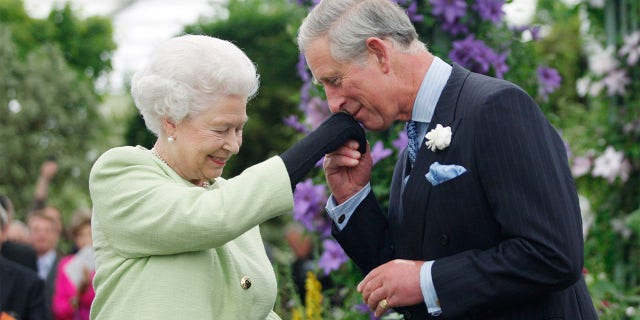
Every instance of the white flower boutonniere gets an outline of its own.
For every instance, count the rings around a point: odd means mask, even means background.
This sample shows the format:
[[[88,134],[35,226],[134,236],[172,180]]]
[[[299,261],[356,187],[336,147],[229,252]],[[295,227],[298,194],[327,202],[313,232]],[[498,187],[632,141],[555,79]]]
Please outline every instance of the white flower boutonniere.
[[[444,128],[441,124],[437,124],[436,128],[431,130],[425,136],[426,140],[426,144],[434,153],[437,149],[442,150],[450,145],[452,134],[451,128],[448,126]]]

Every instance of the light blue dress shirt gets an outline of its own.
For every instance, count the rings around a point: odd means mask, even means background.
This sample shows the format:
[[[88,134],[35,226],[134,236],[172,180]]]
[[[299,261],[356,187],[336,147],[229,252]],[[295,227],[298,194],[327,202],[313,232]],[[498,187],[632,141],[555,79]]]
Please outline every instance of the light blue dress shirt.
[[[418,91],[416,99],[414,103],[412,114],[412,120],[419,122],[418,128],[418,136],[423,140],[441,94],[452,72],[452,67],[439,58],[435,57],[425,76]],[[342,204],[337,205],[333,196],[330,196],[325,207],[328,214],[341,231],[348,223],[352,214],[358,206],[364,199],[371,190],[369,182],[363,189]],[[431,269],[434,261],[426,261],[421,268],[420,277],[420,284],[426,306],[430,315],[437,316],[441,314],[441,309],[439,305],[436,291],[432,280]],[[403,182],[406,183],[406,177]]]

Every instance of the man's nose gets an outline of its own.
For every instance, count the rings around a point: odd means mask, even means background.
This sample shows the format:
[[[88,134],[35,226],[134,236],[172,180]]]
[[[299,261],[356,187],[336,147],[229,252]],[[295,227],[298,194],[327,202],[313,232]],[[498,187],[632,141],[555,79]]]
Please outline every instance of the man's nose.
[[[336,113],[342,111],[343,106],[345,105],[345,101],[344,97],[340,94],[339,90],[332,88],[328,87],[325,87],[325,93],[327,97],[327,101],[329,106],[329,108],[332,113]]]

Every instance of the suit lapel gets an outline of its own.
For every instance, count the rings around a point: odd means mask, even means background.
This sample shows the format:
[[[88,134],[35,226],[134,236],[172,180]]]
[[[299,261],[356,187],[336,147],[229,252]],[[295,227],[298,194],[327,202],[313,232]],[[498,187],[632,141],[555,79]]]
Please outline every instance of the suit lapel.
[[[423,141],[418,151],[415,164],[411,172],[402,197],[405,225],[408,229],[405,235],[404,247],[408,259],[419,259],[423,253],[422,242],[414,239],[424,239],[425,221],[431,184],[426,180],[425,176],[431,164],[436,161],[442,162],[446,157],[447,149],[431,151]],[[446,84],[438,101],[427,132],[435,128],[438,123],[444,126],[451,126],[453,135],[461,119],[455,119],[457,102],[464,82],[470,72],[454,63],[452,74]]]

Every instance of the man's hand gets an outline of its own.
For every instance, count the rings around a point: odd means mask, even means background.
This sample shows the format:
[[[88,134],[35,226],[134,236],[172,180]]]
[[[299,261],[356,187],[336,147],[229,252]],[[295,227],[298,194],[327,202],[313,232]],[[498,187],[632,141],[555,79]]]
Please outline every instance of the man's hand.
[[[420,286],[420,269],[425,261],[415,261],[396,259],[379,266],[371,271],[357,286],[357,290],[363,295],[363,299],[370,309],[375,311],[375,316],[379,317],[388,310],[381,307],[379,302],[386,298],[389,307],[398,307],[414,305],[420,303],[425,303]]]
[[[346,201],[364,187],[370,180],[373,163],[371,156],[370,147],[367,142],[366,152],[363,154],[358,151],[359,147],[359,142],[350,139],[347,143],[335,151],[326,155],[324,161],[324,172],[329,187],[337,203],[340,204]]]

